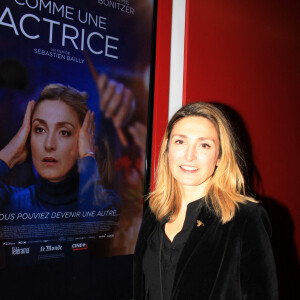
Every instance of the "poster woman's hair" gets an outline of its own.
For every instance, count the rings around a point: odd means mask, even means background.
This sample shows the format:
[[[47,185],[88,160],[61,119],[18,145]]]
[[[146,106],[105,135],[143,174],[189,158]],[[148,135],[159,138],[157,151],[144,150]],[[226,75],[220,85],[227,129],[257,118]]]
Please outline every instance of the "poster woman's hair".
[[[255,200],[245,195],[245,184],[241,169],[243,162],[242,155],[239,149],[237,142],[230,124],[221,110],[211,103],[197,102],[185,106],[178,110],[169,122],[165,132],[160,152],[155,177],[155,189],[148,197],[151,209],[159,220],[166,216],[175,217],[178,215],[181,203],[181,194],[179,186],[172,174],[169,168],[168,156],[169,146],[169,141],[172,130],[177,122],[184,118],[193,116],[205,118],[212,122],[216,129],[220,142],[219,157],[220,161],[215,171],[206,188],[206,195],[204,199],[205,203],[224,224],[232,219],[237,208],[237,204]]]
[[[45,100],[59,100],[65,103],[69,106],[74,109],[74,110],[78,115],[79,121],[82,126],[86,114],[88,110],[87,100],[88,96],[86,92],[80,92],[73,87],[67,86],[57,83],[54,84],[50,84],[44,87],[35,105],[32,115],[33,115],[35,110],[39,103]]]

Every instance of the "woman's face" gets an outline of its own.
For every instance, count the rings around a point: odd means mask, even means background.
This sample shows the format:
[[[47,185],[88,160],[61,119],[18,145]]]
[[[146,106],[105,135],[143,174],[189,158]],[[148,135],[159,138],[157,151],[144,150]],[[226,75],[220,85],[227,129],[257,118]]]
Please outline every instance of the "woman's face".
[[[37,105],[32,118],[31,135],[31,147],[33,163],[39,175],[44,178],[52,182],[58,182],[64,179],[76,162],[78,155],[78,137],[80,126],[78,116],[75,110],[62,101],[56,100],[45,100]]]
[[[200,197],[204,196],[203,192],[206,185],[213,174],[215,169],[219,162],[219,138],[215,126],[207,118],[191,116],[193,117],[186,117],[177,122],[174,126],[170,136],[168,158],[170,171],[183,190],[188,190]]]

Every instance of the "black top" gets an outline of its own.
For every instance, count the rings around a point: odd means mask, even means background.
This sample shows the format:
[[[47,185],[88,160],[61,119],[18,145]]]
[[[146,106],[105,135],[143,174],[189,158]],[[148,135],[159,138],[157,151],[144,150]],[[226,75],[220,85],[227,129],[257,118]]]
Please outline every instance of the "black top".
[[[201,208],[201,199],[188,204],[186,215],[182,230],[178,233],[177,233],[172,242],[169,239],[165,233],[164,229],[165,225],[168,221],[166,217],[162,222],[158,223],[154,231],[149,237],[147,241],[147,247],[143,261],[143,268],[146,284],[146,294],[148,291],[148,300],[157,300],[162,298],[161,293],[163,294],[163,300],[169,300],[171,296],[175,273],[178,261],[183,248],[188,238],[193,226],[197,226],[197,217]],[[159,259],[161,256],[161,273],[160,270]]]
[[[248,201],[243,204],[238,204],[236,212],[232,220],[223,224],[210,208],[205,205],[202,206],[196,219],[201,220],[203,224],[196,221],[199,226],[193,226],[178,260],[172,290],[171,300],[218,300],[222,299],[231,300],[278,300],[278,289],[275,264],[270,241],[271,225],[266,212],[261,205]],[[134,262],[134,300],[141,300],[148,299],[146,293],[150,289],[146,289],[145,274],[143,263],[145,253],[148,247],[147,241],[158,223],[149,206],[145,211],[135,249]]]

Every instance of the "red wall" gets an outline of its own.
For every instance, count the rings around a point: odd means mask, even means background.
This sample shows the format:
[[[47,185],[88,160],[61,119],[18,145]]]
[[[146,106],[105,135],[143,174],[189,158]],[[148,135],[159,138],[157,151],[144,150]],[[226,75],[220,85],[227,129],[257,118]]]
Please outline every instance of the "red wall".
[[[230,1],[219,0],[203,1],[187,0],[185,62],[183,103],[190,103],[198,100],[218,102],[230,107],[243,121],[250,138],[248,149],[255,166],[261,177],[261,186],[255,188],[267,210],[272,222],[274,250],[279,274],[282,299],[295,299],[295,292],[288,297],[287,290],[291,287],[291,273],[292,269],[299,275],[296,269],[297,261],[295,243],[300,251],[300,222],[299,213],[300,209],[299,192],[300,179],[299,175],[300,149],[299,137],[300,127],[299,117],[300,109],[299,101],[300,96],[299,83],[300,72],[299,39],[300,27],[299,16],[300,8],[298,0],[278,1],[255,0],[249,1],[234,0]]]

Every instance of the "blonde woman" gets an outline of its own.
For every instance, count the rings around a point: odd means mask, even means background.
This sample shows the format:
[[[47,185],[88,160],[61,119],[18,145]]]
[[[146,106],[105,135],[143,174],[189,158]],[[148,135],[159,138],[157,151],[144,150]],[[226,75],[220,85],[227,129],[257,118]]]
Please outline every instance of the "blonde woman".
[[[134,298],[138,300],[142,299],[157,300],[184,299],[219,300],[259,300],[278,299],[278,292],[275,266],[270,242],[271,226],[265,210],[252,198],[245,195],[244,181],[241,169],[241,155],[229,124],[223,113],[215,105],[198,102],[182,107],[173,117],[168,124],[162,145],[156,173],[156,185],[154,190],[149,196],[149,205],[144,216],[135,250],[134,263]]]

